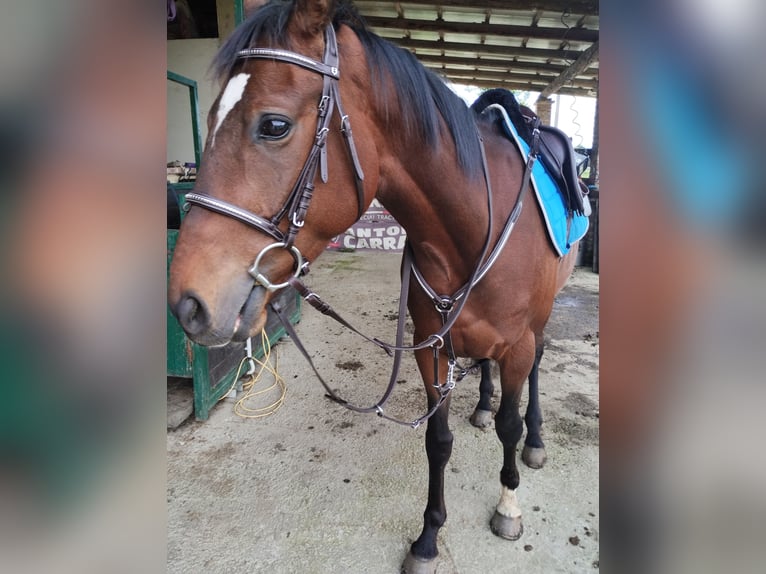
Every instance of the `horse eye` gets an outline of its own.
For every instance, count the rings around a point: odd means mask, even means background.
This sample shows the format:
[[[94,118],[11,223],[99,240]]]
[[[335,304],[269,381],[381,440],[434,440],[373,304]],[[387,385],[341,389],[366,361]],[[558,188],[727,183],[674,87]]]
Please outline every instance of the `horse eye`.
[[[291,125],[287,119],[278,117],[266,117],[260,121],[258,129],[258,137],[262,139],[271,140],[278,140],[284,138],[289,132],[291,128]]]

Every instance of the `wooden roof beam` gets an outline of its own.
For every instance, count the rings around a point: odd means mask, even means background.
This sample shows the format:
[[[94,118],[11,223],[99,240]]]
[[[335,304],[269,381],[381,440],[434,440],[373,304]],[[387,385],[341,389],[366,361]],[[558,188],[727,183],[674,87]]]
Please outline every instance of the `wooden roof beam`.
[[[596,61],[598,58],[599,42],[596,42],[586,50],[565,70],[556,78],[547,85],[541,92],[540,98],[548,98],[560,90],[565,85],[571,81],[590,66],[592,62]]]
[[[437,33],[459,33],[480,35],[531,38],[553,40],[560,40],[564,38],[570,42],[586,42],[590,43],[598,41],[599,31],[582,28],[554,28],[532,27],[517,25],[506,25],[441,21],[437,22],[431,21],[381,17],[365,17],[366,22],[369,26],[380,29],[413,30]]]
[[[569,60],[574,61],[584,52],[576,50],[560,50],[536,48],[526,48],[518,46],[507,46],[488,44],[479,45],[459,42],[433,42],[425,40],[421,40],[398,38],[386,38],[402,47],[412,51],[421,49],[440,50],[451,52],[458,52],[477,53],[479,57],[490,54],[501,55],[505,57],[512,56],[519,56],[531,58]]]
[[[504,70],[512,69],[527,70],[535,70],[546,71],[554,75],[558,75],[565,71],[566,67],[561,65],[532,62],[509,61],[508,59],[492,58],[482,57],[478,59],[447,56],[420,54],[415,55],[419,61],[433,65],[450,66],[467,66],[473,68],[480,68],[484,67],[497,68]],[[592,75],[596,75],[597,71],[593,70]]]
[[[448,75],[443,75],[444,78],[455,84],[474,86],[482,89],[503,88],[518,91],[522,91],[539,92],[543,86],[538,84],[520,81],[508,81],[500,82],[496,80],[487,80],[479,78],[461,78],[457,77],[453,78]],[[558,92],[562,94],[583,97],[595,97],[595,92],[587,89],[569,88],[563,88]]]
[[[510,81],[535,83],[538,89],[536,91],[542,92],[548,84],[548,77],[532,74],[517,74],[506,72],[498,72],[479,70],[460,70],[441,68],[437,66],[427,66],[439,75],[455,78],[465,78],[469,79],[474,78],[497,82]],[[568,87],[578,88],[595,92],[598,87],[598,81],[593,79],[579,79],[567,83]]]
[[[584,14],[595,15],[599,14],[599,0],[482,0],[478,2],[470,0],[405,0],[409,4],[427,6],[439,5],[445,8],[459,7],[478,8],[486,8],[494,10],[522,10],[526,11],[541,10],[560,13],[567,9],[574,14]],[[363,4],[365,0],[361,0],[358,4]]]

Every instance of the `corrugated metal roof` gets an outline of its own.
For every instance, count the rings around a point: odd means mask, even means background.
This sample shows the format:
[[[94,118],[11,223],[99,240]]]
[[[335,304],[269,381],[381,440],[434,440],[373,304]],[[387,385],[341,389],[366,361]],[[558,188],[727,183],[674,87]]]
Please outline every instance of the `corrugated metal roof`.
[[[413,51],[423,63],[454,83],[540,92],[547,96],[555,93],[596,96],[598,87],[598,59],[599,11],[598,0],[487,0],[474,2],[466,0],[412,0],[405,2],[387,2],[371,0],[356,0],[355,4],[375,33]]]

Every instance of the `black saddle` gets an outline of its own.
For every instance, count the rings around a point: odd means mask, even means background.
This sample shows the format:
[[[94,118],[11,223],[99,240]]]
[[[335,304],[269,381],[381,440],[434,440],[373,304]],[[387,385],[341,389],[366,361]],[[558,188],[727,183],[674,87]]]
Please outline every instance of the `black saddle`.
[[[577,166],[577,157],[570,138],[562,131],[557,128],[540,124],[538,116],[528,108],[519,105],[512,92],[504,89],[494,89],[484,92],[470,107],[479,114],[492,104],[499,104],[505,109],[521,138],[531,147],[533,142],[533,127],[539,127],[539,157],[556,184],[565,201],[568,211],[578,214],[590,215],[590,202],[585,199],[589,190],[579,178]]]

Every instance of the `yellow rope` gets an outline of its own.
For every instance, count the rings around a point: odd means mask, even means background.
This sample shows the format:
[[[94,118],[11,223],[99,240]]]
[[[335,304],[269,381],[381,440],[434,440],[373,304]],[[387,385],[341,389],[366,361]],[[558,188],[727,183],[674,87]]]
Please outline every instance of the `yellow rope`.
[[[234,413],[243,418],[260,418],[268,416],[276,412],[284,402],[286,391],[286,384],[283,378],[278,374],[278,357],[275,356],[274,366],[271,362],[271,347],[264,327],[261,333],[261,338],[264,354],[261,360],[254,358],[244,357],[240,363],[234,378],[234,382],[229,390],[221,399],[228,395],[242,376],[244,394],[234,405]],[[252,401],[261,396],[279,388],[279,397],[269,405],[260,407],[252,405]],[[273,379],[273,383],[263,389],[256,389],[256,385],[262,380],[264,373],[268,373]],[[255,373],[248,375],[243,375],[243,366],[252,360],[258,367]]]

